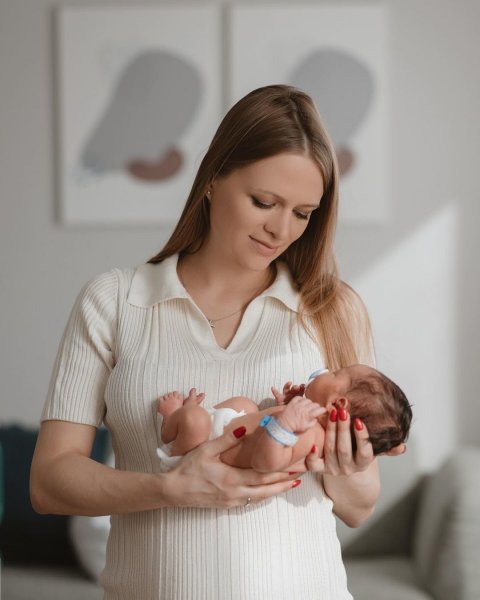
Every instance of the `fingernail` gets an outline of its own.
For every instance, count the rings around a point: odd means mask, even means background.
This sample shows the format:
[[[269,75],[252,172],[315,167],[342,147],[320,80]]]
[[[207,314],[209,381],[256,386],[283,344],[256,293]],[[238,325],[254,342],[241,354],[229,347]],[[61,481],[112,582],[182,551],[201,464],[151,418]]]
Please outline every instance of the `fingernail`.
[[[337,420],[337,410],[334,408],[333,408],[330,413],[330,417],[329,417],[331,422],[336,422]]]
[[[346,409],[342,408],[340,408],[339,411],[339,417],[341,421],[346,421],[347,419],[347,413]]]
[[[234,435],[237,439],[243,436],[246,432],[246,428],[245,426],[241,426],[234,430],[233,433]]]
[[[291,487],[294,488],[300,485],[301,481],[302,480],[298,479],[296,480],[292,483]]]
[[[318,450],[317,446],[315,445],[313,445],[310,451],[311,454],[317,454]]]
[[[364,426],[364,425],[361,419],[359,418],[355,418],[354,423],[355,428],[358,432],[359,431],[363,430]]]

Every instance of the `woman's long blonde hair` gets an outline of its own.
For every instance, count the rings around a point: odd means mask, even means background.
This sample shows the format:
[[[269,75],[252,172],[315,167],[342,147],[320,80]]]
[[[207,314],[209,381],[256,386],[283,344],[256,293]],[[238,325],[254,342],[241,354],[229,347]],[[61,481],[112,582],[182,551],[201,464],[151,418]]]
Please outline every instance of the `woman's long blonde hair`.
[[[351,288],[340,281],[333,248],[338,208],[338,170],[333,146],[311,98],[304,92],[287,85],[271,85],[254,90],[234,105],[223,119],[201,163],[185,206],[176,228],[164,248],[148,262],[157,263],[177,253],[181,255],[195,253],[206,239],[210,226],[208,204],[204,196],[210,184],[218,177],[226,177],[234,171],[259,160],[283,153],[307,154],[318,164],[324,180],[324,191],[319,208],[312,213],[305,231],[280,257],[288,265],[301,295],[300,317],[305,325],[307,320],[313,325],[327,365],[331,369],[369,360],[370,348],[370,325],[362,302]]]

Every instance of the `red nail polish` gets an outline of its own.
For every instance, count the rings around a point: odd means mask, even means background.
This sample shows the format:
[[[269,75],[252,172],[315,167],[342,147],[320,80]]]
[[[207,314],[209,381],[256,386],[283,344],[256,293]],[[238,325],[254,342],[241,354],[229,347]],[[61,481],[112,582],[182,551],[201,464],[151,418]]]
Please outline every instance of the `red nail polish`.
[[[310,451],[311,454],[317,454],[318,450],[317,446],[315,445],[313,445]]]
[[[359,431],[363,430],[364,426],[364,425],[361,419],[359,418],[355,418],[354,422],[354,426],[357,431]]]
[[[339,411],[339,417],[341,421],[346,421],[348,416],[347,413],[346,409],[342,408],[340,408]]]
[[[291,487],[294,488],[300,485],[301,481],[302,480],[298,479],[296,480],[292,483]]]
[[[239,438],[246,434],[246,428],[245,426],[241,426],[234,430],[233,433],[236,438]]]
[[[330,413],[330,415],[329,417],[331,422],[336,422],[337,420],[338,415],[337,414],[337,410],[334,408],[333,408]]]

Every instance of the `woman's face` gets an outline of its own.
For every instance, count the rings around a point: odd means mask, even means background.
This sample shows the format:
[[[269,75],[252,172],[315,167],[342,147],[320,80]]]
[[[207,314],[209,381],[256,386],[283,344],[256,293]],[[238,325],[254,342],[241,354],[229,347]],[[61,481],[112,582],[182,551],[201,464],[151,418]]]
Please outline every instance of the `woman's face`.
[[[244,268],[263,270],[303,234],[307,226],[311,213],[318,208],[324,189],[323,178],[317,165],[309,156],[294,154],[280,154],[259,161],[236,170],[226,177],[217,178],[212,185],[210,216],[211,227],[207,241],[207,247],[220,257]]]

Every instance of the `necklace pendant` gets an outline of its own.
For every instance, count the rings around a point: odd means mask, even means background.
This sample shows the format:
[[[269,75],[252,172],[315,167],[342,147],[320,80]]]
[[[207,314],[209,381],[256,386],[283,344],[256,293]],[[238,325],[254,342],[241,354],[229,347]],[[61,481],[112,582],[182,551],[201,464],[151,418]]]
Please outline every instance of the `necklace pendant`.
[[[212,329],[215,328],[215,325],[213,321],[214,320],[208,319],[208,322],[210,326]]]

